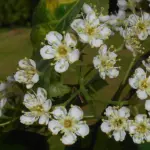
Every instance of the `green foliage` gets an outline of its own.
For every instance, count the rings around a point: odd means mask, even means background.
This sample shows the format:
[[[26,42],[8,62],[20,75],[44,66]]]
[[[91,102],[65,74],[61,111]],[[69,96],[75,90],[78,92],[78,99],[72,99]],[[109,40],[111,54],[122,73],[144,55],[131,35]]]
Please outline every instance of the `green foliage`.
[[[1,0],[0,5],[0,21],[1,25],[14,25],[12,24],[22,25],[29,24],[29,19],[31,16],[32,5],[31,4],[32,1],[30,0]]]

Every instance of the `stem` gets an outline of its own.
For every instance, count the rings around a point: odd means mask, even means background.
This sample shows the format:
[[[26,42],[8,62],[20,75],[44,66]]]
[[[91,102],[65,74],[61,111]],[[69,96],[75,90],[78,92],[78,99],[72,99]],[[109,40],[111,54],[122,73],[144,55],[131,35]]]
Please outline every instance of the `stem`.
[[[118,89],[113,98],[112,101],[121,101],[120,97],[122,93],[122,92],[124,89],[127,83],[128,77],[130,76],[130,72],[133,66],[136,59],[136,57],[133,57],[133,58],[126,73],[124,78]]]

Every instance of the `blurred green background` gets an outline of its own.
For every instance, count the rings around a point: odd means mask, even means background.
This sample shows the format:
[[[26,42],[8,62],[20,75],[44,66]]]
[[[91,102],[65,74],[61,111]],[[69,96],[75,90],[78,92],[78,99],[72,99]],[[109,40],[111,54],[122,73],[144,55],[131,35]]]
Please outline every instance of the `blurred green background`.
[[[30,39],[31,25],[32,16],[34,9],[38,3],[38,0],[1,0],[0,3],[0,63],[0,80],[4,80],[7,76],[13,74],[16,70],[17,64],[19,60],[25,57],[29,57],[32,55],[33,49]],[[135,145],[130,138],[126,138],[128,139],[122,143],[116,143],[113,139],[109,139],[106,135],[100,132],[99,128],[99,124],[91,127],[91,135],[87,138],[85,138],[81,143],[80,139],[74,146],[64,148],[67,150],[88,150],[87,146],[92,140],[95,145],[93,149],[91,149],[89,144],[89,150],[114,150],[112,149],[119,150],[150,150],[150,144]],[[0,138],[0,150],[45,150],[49,149],[45,138],[36,134],[30,133],[26,133],[17,131],[13,131],[8,133]],[[101,99],[110,99],[113,95],[117,89],[119,84],[123,77],[131,61],[132,55],[129,51],[124,50],[118,54],[121,59],[120,66],[122,67],[121,72],[119,78],[112,80],[108,80],[109,84],[100,91],[99,92]],[[117,34],[114,38],[107,41],[108,44],[113,44],[118,48],[123,39]],[[89,50],[87,53],[91,55],[85,57],[85,61],[90,62],[92,61],[92,57],[90,57],[95,55],[96,51]],[[103,6],[107,12],[108,8],[108,0],[99,0],[102,8]],[[51,147],[50,150],[61,150],[62,145],[56,143],[57,147]],[[150,43],[148,39],[144,44],[147,50],[149,49]],[[97,129],[98,135],[95,131],[95,127],[99,129]],[[95,135],[98,139],[93,139]],[[55,142],[55,137],[51,142]],[[67,78],[68,82],[70,82]]]

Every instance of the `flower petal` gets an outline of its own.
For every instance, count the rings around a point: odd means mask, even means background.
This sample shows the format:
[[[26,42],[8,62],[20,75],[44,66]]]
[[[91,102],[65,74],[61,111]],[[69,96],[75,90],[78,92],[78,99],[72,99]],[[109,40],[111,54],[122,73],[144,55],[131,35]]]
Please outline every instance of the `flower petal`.
[[[70,63],[74,63],[75,61],[79,60],[80,54],[79,50],[77,49],[74,50],[68,54],[68,59]]]
[[[83,12],[86,14],[94,12],[93,11],[93,10],[90,5],[89,5],[85,3],[83,5]]]
[[[90,40],[89,44],[93,47],[100,47],[103,43],[104,42],[100,39],[92,38],[94,39]]]
[[[43,114],[44,115],[40,116],[39,120],[39,124],[43,125],[47,125],[49,121],[49,117],[47,115]]]
[[[77,43],[77,39],[76,39],[75,35],[74,35],[70,33],[66,33],[65,38],[64,36],[64,40],[67,46],[70,47],[75,47]]]
[[[56,52],[51,46],[48,45],[44,46],[42,49],[41,47],[40,54],[41,55],[43,59],[51,59],[55,57],[55,54]]]
[[[61,124],[56,120],[51,120],[48,124],[48,129],[55,135],[59,134],[58,133],[62,128]]]
[[[42,106],[43,106],[44,111],[47,112],[51,109],[52,105],[52,101],[49,99],[45,101]]]
[[[108,74],[109,78],[115,78],[119,75],[119,71],[115,68],[116,69],[111,69],[107,71],[107,76]]]
[[[36,75],[35,73],[31,80],[31,82],[36,83],[39,81],[39,76],[36,72]]]
[[[52,31],[50,32],[46,35],[46,39],[50,45],[54,45],[57,46],[61,44],[61,42],[62,38],[63,38],[61,34],[56,31]]]
[[[129,78],[129,84],[133,89],[137,89],[139,85],[139,82],[137,78],[135,77],[133,78]]]
[[[119,116],[125,118],[131,117],[130,116],[130,109],[126,107],[121,107],[118,111]]]
[[[64,135],[63,135],[61,139],[62,143],[66,145],[71,145],[75,143],[77,139],[76,135],[73,133],[68,133]]]
[[[77,129],[76,134],[79,136],[83,137],[83,138],[89,134],[89,126],[85,123],[80,123],[77,125]]]
[[[140,32],[138,35],[138,38],[141,40],[146,40],[148,36],[148,32],[146,31],[142,31],[144,32]]]
[[[40,88],[40,86],[37,90],[37,96],[41,103],[42,104],[46,101],[47,97],[47,92],[44,88]]]
[[[136,91],[138,98],[140,98],[142,100],[146,99],[148,96],[146,92],[147,91],[141,90],[140,89]]]
[[[123,141],[125,139],[126,133],[126,132],[122,130],[120,131],[114,131],[113,134],[115,140],[118,141]]]
[[[20,117],[20,122],[23,124],[27,125],[31,125],[36,121],[37,121],[38,118],[34,115],[30,113],[27,113],[23,115]]]
[[[62,73],[68,70],[69,66],[69,65],[68,61],[64,59],[61,59],[57,61],[55,65],[55,71],[59,73]]]
[[[59,106],[61,107],[56,107],[52,112],[53,115],[55,119],[62,119],[63,118],[67,115],[67,111],[65,107]]]
[[[79,120],[83,119],[83,112],[81,108],[80,107],[73,105],[75,106],[71,106],[70,111],[69,109],[68,115],[72,117],[77,120]]]
[[[148,111],[150,111],[150,100],[146,100],[145,105],[145,109]]]
[[[145,121],[144,120],[148,117],[146,115],[142,114],[138,114],[137,116],[136,114],[135,120],[137,123],[141,123]]]
[[[105,120],[101,125],[100,127],[102,131],[102,132],[107,133],[107,134],[111,132],[112,129],[111,126],[110,122]]]

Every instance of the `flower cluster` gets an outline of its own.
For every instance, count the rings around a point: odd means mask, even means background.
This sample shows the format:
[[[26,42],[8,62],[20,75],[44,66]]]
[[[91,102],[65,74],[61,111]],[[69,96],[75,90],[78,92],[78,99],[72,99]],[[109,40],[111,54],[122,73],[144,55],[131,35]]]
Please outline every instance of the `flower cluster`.
[[[25,84],[27,89],[29,89],[33,87],[33,85],[39,81],[39,77],[38,73],[36,69],[36,64],[32,59],[28,59],[26,58],[21,60],[20,60],[18,64],[19,64],[19,67],[17,72],[15,73],[14,77],[17,82]]]
[[[96,13],[89,5],[85,4],[83,6],[83,10],[85,14],[84,18],[82,19],[76,19],[72,22],[71,26],[73,30],[77,33],[79,37],[81,42],[85,43],[89,43],[91,46],[92,47],[100,47],[102,43],[103,45],[103,40],[104,40],[108,39],[111,34],[111,31],[106,24],[101,23],[99,19],[99,15],[98,17]]]
[[[114,139],[117,141],[123,141],[125,138],[128,125],[127,123],[128,119],[130,116],[130,110],[126,107],[118,108],[120,107],[112,107],[110,106],[106,109],[105,114],[107,118],[108,119],[103,119],[103,123],[101,125],[101,130],[107,134],[111,137],[113,134]]]
[[[64,35],[64,39],[63,36],[61,34],[55,31],[51,31],[46,35],[46,39],[49,45],[45,45],[45,46],[41,48],[40,53],[43,59],[54,59],[55,71],[59,73],[65,72],[69,68],[69,64],[71,64],[78,60],[79,60],[80,53],[78,49],[76,48],[77,42],[76,38],[73,34],[69,33],[67,33]]]
[[[146,73],[145,72],[142,68],[137,68],[135,71],[135,72],[132,78],[129,78],[129,83],[132,88],[138,90],[136,91],[138,98],[140,98],[142,100],[146,99],[150,94],[150,76],[147,77]]]
[[[83,118],[83,112],[80,107],[76,106],[72,106],[67,114],[67,110],[62,106],[53,108],[55,109],[51,111],[50,111],[52,107],[52,101],[49,99],[47,99],[47,94],[46,90],[42,88],[38,88],[36,93],[33,92],[33,94],[29,93],[25,94],[23,103],[25,106],[29,111],[25,112],[22,113],[24,113],[20,118],[20,122],[26,125],[31,125],[37,121],[38,121],[39,124],[44,125],[48,125],[49,130],[55,135],[59,132],[64,134],[61,140],[65,145],[70,145],[75,143],[77,139],[77,135],[83,137],[84,137],[89,134],[89,128],[85,121],[81,121]],[[3,106],[4,104],[4,100],[2,104]],[[0,105],[1,107],[1,102]]]
[[[85,121],[81,121],[83,118],[83,112],[80,107],[76,106],[71,106],[71,107],[68,113],[67,112],[66,108],[62,107],[56,107],[52,112],[54,119],[49,122],[48,127],[51,132],[55,135],[59,132],[63,134],[64,134],[62,138],[61,139],[62,142],[67,145],[70,145],[75,143],[77,139],[77,135],[83,137],[84,137],[89,134],[89,128]]]
[[[109,49],[107,51],[107,45],[101,45],[101,46],[98,52],[99,52],[99,54],[93,58],[93,62],[95,69],[97,69],[99,72],[101,78],[104,79],[105,79],[106,75],[110,78],[114,78],[118,76],[119,74],[118,68],[120,67],[116,67],[113,65],[115,65],[117,60],[116,57],[117,59],[117,54],[113,52],[110,52]]]

